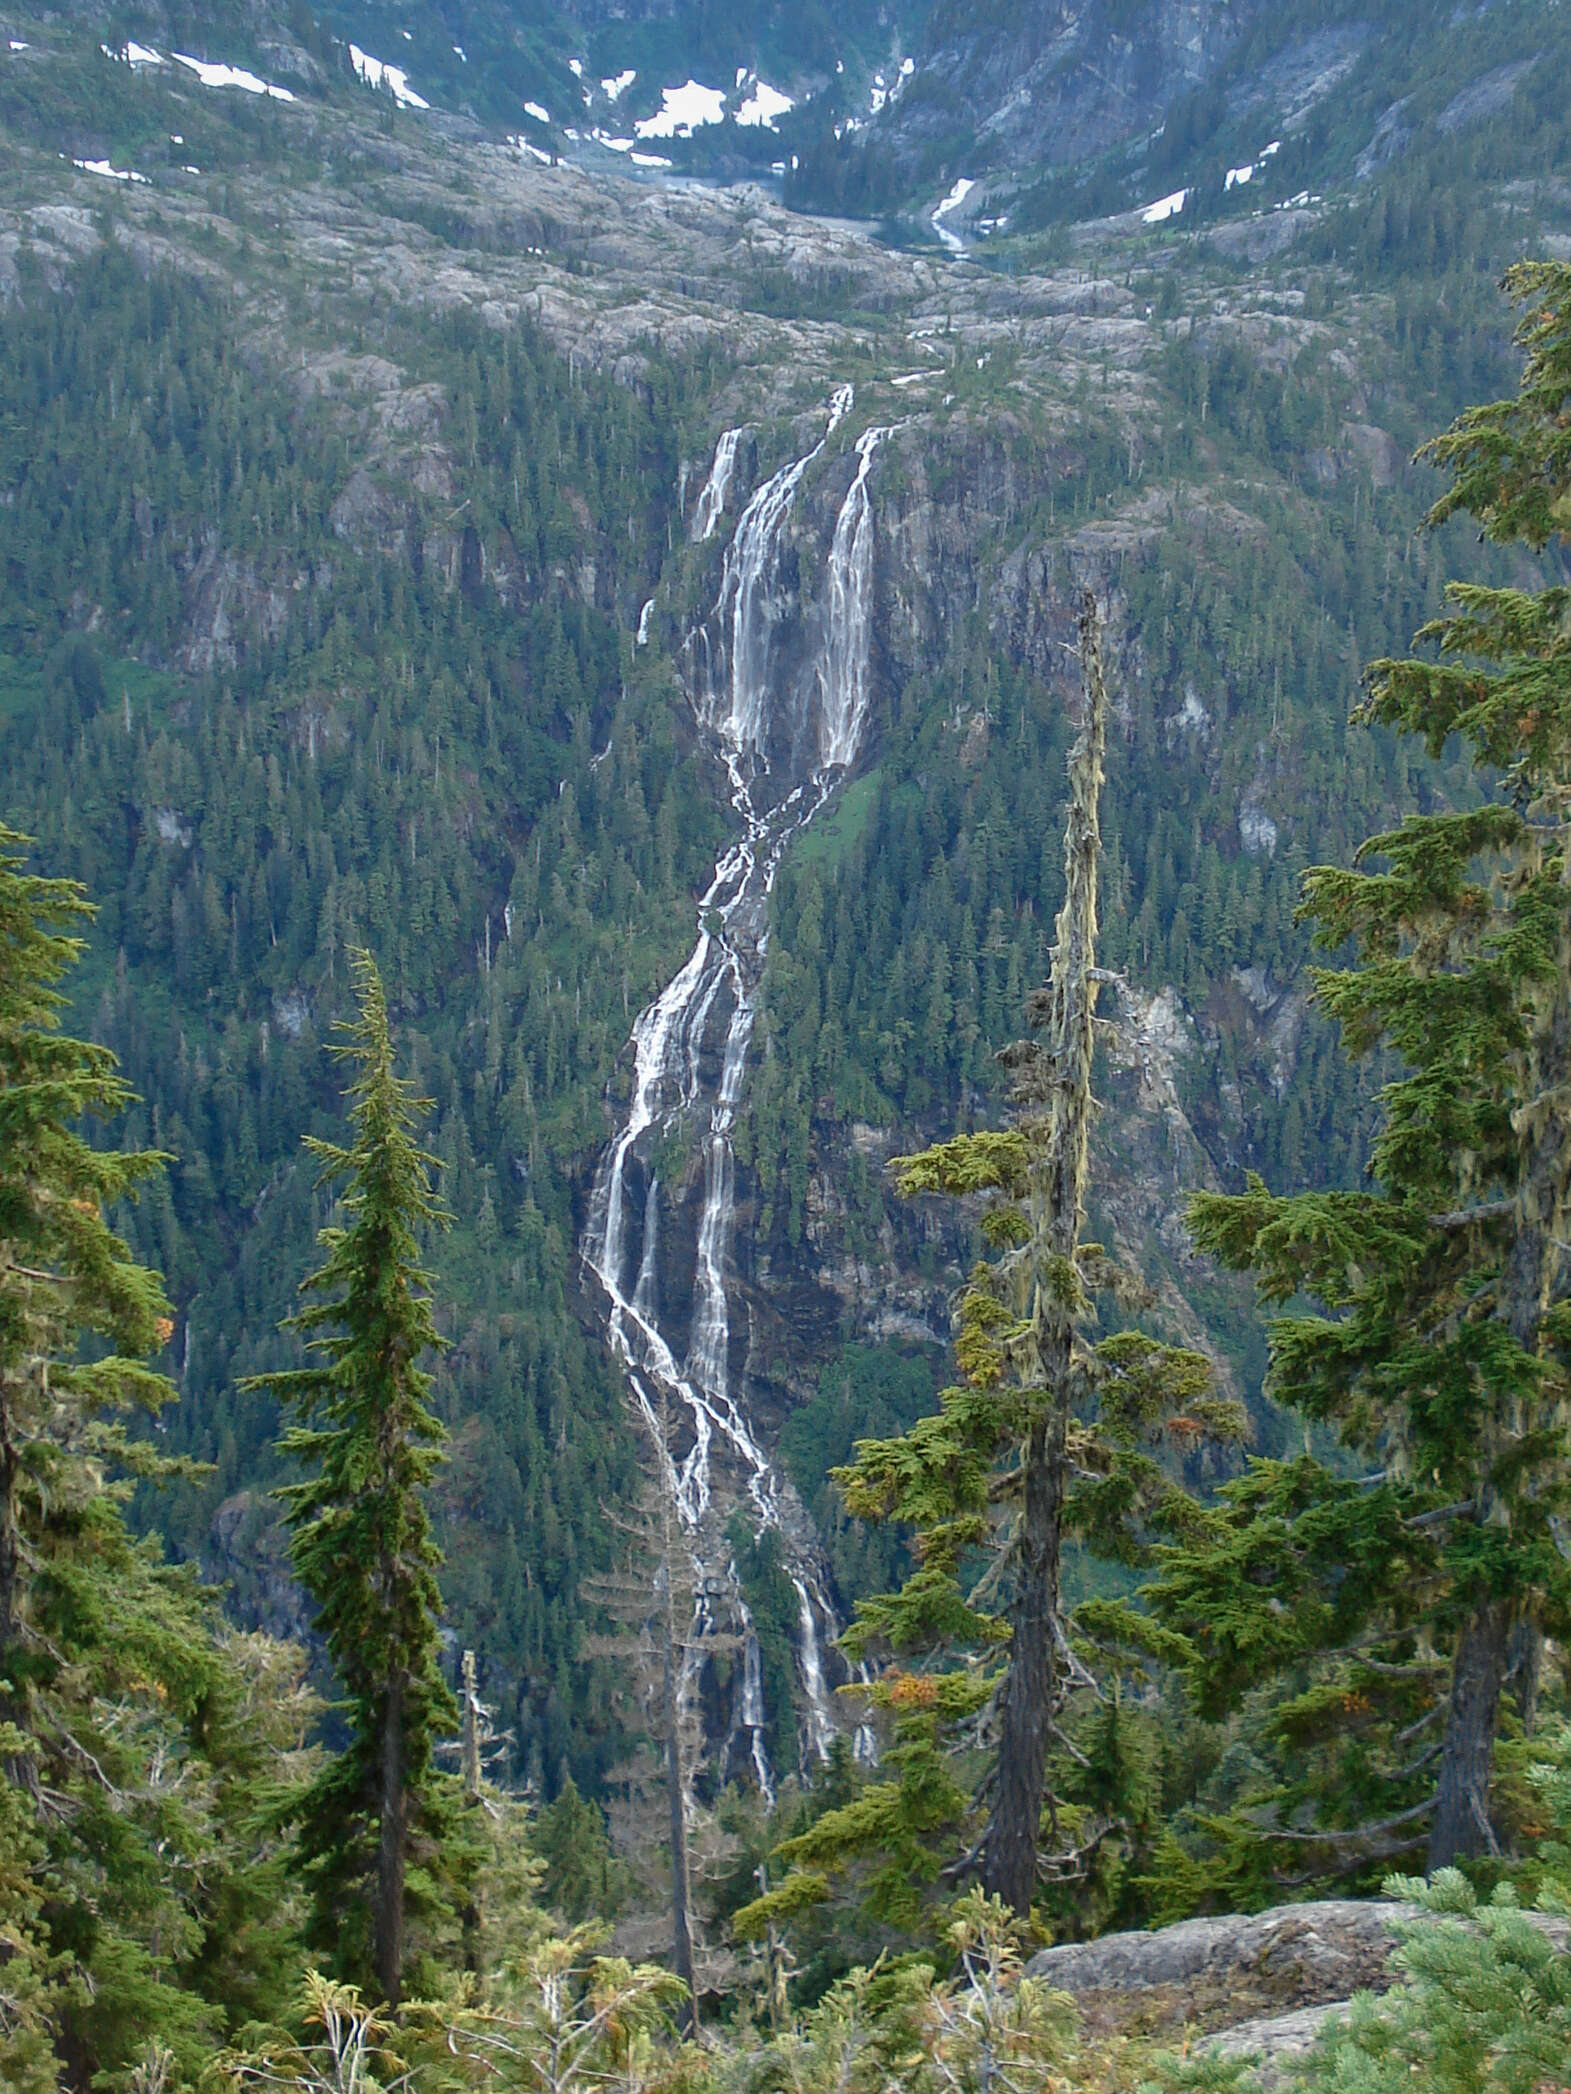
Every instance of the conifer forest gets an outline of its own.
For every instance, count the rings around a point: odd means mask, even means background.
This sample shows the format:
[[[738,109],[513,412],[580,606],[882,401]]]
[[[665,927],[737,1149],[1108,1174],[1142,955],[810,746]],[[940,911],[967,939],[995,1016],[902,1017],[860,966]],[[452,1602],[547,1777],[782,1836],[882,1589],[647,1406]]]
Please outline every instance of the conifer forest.
[[[1187,0],[745,0],[0,0],[0,2094],[1571,2094],[1571,29],[1556,0]]]

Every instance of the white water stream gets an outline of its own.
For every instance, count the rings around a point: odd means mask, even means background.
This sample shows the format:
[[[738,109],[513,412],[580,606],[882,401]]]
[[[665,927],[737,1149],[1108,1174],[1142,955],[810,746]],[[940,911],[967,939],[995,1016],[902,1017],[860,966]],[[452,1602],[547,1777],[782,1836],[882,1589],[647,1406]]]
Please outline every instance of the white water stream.
[[[785,608],[780,574],[785,532],[801,483],[854,402],[851,387],[834,394],[824,437],[761,485],[746,504],[726,552],[719,599],[704,631],[693,636],[694,708],[726,767],[742,834],[721,857],[698,906],[698,939],[685,965],[633,1025],[634,1075],[627,1117],[605,1155],[593,1189],[582,1252],[606,1292],[609,1334],[657,1446],[700,1569],[694,1647],[733,1624],[744,1649],[726,1756],[741,1755],[767,1799],[773,1796],[759,1650],[715,1497],[721,1478],[741,1484],[757,1526],[777,1530],[798,1604],[797,1656],[806,1706],[806,1752],[822,1760],[839,1726],[825,1672],[824,1644],[839,1631],[808,1522],[767,1456],[732,1377],[731,1257],[736,1219],[733,1134],[744,1085],[766,945],[768,899],[787,845],[827,804],[860,748],[868,715],[874,531],[869,479],[876,449],[888,430],[870,428],[856,442],[856,471],[831,536],[810,674],[790,673],[777,640]],[[661,1292],[661,1244],[682,1206],[668,1201],[647,1159],[648,1137],[683,1124],[694,1131],[702,1188],[692,1253],[692,1299],[684,1350]],[[694,517],[694,542],[713,536],[726,507],[741,430],[722,435]],[[695,1694],[702,1657],[684,1669],[684,1692]]]
[[[730,429],[723,432],[717,443],[711,470],[701,491],[695,513],[691,536],[694,543],[705,543],[714,535],[724,511],[734,473],[738,446],[744,432],[740,429]]]

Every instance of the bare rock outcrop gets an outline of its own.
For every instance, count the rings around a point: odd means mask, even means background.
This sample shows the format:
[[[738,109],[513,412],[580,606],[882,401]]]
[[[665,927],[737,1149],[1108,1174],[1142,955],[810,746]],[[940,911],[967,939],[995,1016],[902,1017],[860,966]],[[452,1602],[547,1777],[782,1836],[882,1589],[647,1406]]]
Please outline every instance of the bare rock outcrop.
[[[1032,1959],[1027,1972],[1074,1996],[1089,2027],[1107,2032],[1176,2037],[1182,2029],[1215,2035],[1236,2054],[1252,2051],[1287,2057],[1313,2040],[1305,2013],[1343,2004],[1357,1991],[1382,1992],[1395,1981],[1396,1925],[1418,1909],[1398,1901],[1342,1899],[1279,1906],[1257,1914],[1192,1919],[1152,1932],[1130,1932],[1049,1948]]]
[[[1395,1942],[1393,1923],[1413,1916],[1418,1908],[1398,1902],[1343,1899],[1289,1904],[1255,1914],[1190,1919],[1155,1931],[1119,1933],[1088,1942],[1065,1944],[1042,1951],[1029,1963],[1029,1974],[1074,1995],[1113,1990],[1126,1991],[1269,1972],[1322,2000],[1346,1998],[1355,1989],[1377,1989]]]
[[[1074,1996],[1085,2024],[1095,2032],[1145,2037],[1199,2039],[1200,2047],[1222,2057],[1255,2059],[1260,2088],[1271,2090],[1315,2043],[1326,2023],[1347,2008],[1354,1993],[1386,1993],[1402,1976],[1395,1956],[1403,1923],[1420,1916],[1420,1907],[1398,1900],[1333,1899],[1278,1906],[1256,1914],[1197,1918],[1151,1932],[1127,1932],[1046,1949],[1031,1960],[1026,1973]],[[1562,1949],[1571,1939],[1571,1922],[1534,1912],[1527,1917]]]

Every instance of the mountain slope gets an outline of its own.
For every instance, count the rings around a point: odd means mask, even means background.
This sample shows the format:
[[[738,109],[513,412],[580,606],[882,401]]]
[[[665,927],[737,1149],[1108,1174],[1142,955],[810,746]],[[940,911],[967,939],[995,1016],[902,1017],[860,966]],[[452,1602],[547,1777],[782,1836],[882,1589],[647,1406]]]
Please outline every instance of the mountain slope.
[[[540,1786],[603,1780],[639,1717],[585,1641],[616,1508],[636,1490],[638,1430],[581,1257],[596,1179],[636,1085],[628,1037],[710,928],[698,902],[742,825],[697,661],[750,498],[801,459],[763,598],[784,676],[822,659],[830,560],[869,429],[867,714],[851,775],[788,848],[752,939],[754,1022],[736,1096],[728,1368],[758,1445],[819,1522],[793,1537],[841,1608],[890,1568],[884,1545],[845,1532],[824,1475],[867,1423],[914,1407],[942,1370],[948,1301],[968,1253],[965,1218],[896,1207],[881,1184],[886,1156],[999,1108],[994,1052],[1015,1032],[1056,908],[1075,592],[1089,581],[1108,601],[1122,713],[1108,796],[1107,958],[1129,977],[1106,1072],[1099,1225],[1152,1273],[1167,1319],[1256,1397],[1261,1339],[1246,1303],[1188,1253],[1176,1215],[1195,1183],[1355,1176],[1367,1099],[1304,1000],[1297,873],[1457,779],[1345,724],[1360,661],[1406,640],[1467,548],[1412,537],[1427,485],[1406,455],[1460,404],[1510,382],[1493,274],[1520,243],[1568,237],[1562,134],[1531,192],[1514,188],[1520,106],[1510,98],[1372,168],[1325,204],[1250,217],[1238,203],[1018,236],[986,270],[787,213],[764,196],[549,165],[449,102],[407,54],[425,111],[358,77],[343,32],[279,10],[54,19],[9,10],[2,52],[0,696],[13,737],[4,811],[105,902],[79,1008],[147,1097],[142,1134],[180,1159],[131,1224],[179,1302],[171,1444],[215,1463],[214,1480],[138,1508],[176,1547],[233,1580],[243,1613],[299,1627],[268,1520],[274,1417],[234,1384],[287,1349],[275,1333],[323,1216],[298,1144],[339,1112],[324,1042],[344,1006],[344,947],[375,944],[459,1224],[442,1251],[443,1401],[456,1456],[440,1493],[451,1611]],[[789,1606],[750,1601],[775,1774],[816,1753],[811,1682]],[[674,1209],[704,1207],[705,1125],[671,1094],[638,1158]],[[718,1764],[748,1687],[715,1639],[702,1702]],[[735,472],[706,537],[698,507],[728,429]],[[720,1477],[711,1538],[757,1502],[734,1473]],[[179,51],[286,89],[288,101],[178,63]],[[677,1259],[663,1284],[684,1333],[693,1279]],[[713,1081],[721,1005],[694,1051]],[[140,27],[163,64],[114,56]],[[830,399],[849,384],[854,405],[826,437]]]
[[[909,76],[875,113],[814,104],[801,113],[790,193],[808,206],[931,210],[960,178],[968,188],[948,217],[949,230],[1006,217],[1020,231],[1144,207],[1168,196],[1193,219],[1243,219],[1269,206],[1365,182],[1391,164],[1453,149],[1470,131],[1509,111],[1513,122],[1498,133],[1513,171],[1533,180],[1557,157],[1571,48],[1558,8],[1528,0],[1477,10],[1332,4],[1288,13],[1247,0],[1134,0],[1073,10],[1054,5],[934,8]]]

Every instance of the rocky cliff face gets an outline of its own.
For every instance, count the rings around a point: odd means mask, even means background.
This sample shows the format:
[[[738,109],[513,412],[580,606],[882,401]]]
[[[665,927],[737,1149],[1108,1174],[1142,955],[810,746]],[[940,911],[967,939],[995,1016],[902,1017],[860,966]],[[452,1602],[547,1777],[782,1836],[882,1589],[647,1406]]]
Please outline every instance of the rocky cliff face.
[[[1152,132],[1173,100],[1210,79],[1269,8],[1260,0],[1127,0],[1127,4],[1072,7],[1057,0],[1026,0],[1026,4],[990,9],[962,5],[937,7],[914,74],[882,123],[881,134],[902,153],[917,154],[963,116],[984,164],[1005,167],[1060,167]]]

